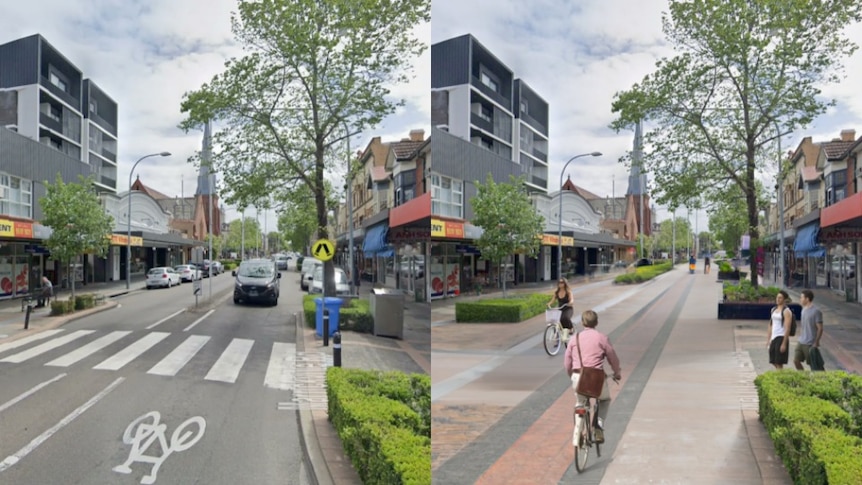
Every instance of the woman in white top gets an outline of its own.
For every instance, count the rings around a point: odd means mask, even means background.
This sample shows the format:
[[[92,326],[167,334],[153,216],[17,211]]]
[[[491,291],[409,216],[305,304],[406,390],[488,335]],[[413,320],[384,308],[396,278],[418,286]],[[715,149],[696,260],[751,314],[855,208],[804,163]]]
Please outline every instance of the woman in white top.
[[[792,318],[791,310],[787,306],[790,302],[790,298],[784,290],[780,290],[776,298],[776,305],[772,310],[767,345],[769,356],[769,362],[777,369],[782,369],[784,365],[788,363],[789,351],[789,337]]]

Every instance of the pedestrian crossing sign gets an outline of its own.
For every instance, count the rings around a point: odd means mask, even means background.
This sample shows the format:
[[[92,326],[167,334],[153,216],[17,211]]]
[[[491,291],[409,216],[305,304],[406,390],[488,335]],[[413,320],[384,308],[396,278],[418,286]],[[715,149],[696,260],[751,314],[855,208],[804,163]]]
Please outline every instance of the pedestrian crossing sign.
[[[335,248],[333,242],[327,239],[318,239],[312,246],[312,253],[315,258],[321,261],[328,261],[334,257],[335,252]]]

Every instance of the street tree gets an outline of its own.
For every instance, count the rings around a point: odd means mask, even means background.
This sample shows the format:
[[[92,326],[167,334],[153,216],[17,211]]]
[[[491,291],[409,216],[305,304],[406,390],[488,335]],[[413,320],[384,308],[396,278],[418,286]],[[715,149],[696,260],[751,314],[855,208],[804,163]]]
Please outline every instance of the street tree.
[[[244,225],[242,219],[236,219],[230,222],[228,226],[228,230],[225,234],[224,249],[240,253],[243,245],[243,231],[245,234],[244,242],[246,251],[255,245],[256,239],[256,235],[262,231],[259,223],[254,217],[244,217]]]
[[[198,89],[184,95],[181,108],[186,117],[180,125],[185,130],[196,129],[211,120],[220,127],[213,136],[212,164],[225,180],[225,200],[247,206],[268,194],[277,202],[284,200],[286,194],[303,185],[309,189],[315,204],[316,228],[320,237],[327,237],[329,207],[326,202],[325,176],[335,169],[326,158],[348,138],[375,127],[405,102],[392,96],[392,88],[412,78],[412,64],[427,48],[427,43],[415,37],[414,28],[430,21],[430,0],[365,1],[361,0],[241,0],[231,22],[233,34],[246,53],[243,57],[228,60],[224,71]],[[333,262],[324,263],[326,295],[334,295]]]
[[[71,300],[75,299],[75,276],[72,267],[73,260],[84,253],[90,253],[100,256],[104,255],[109,247],[113,224],[113,218],[106,213],[94,188],[92,178],[79,177],[77,183],[64,183],[59,172],[53,185],[45,181],[46,195],[39,200],[43,213],[42,223],[53,230],[45,244],[54,259],[66,264],[67,276],[71,289]]]
[[[476,244],[482,255],[490,261],[499,265],[504,297],[506,296],[505,274],[501,266],[504,259],[516,253],[534,256],[539,249],[544,226],[544,218],[535,211],[525,187],[523,178],[510,177],[509,183],[496,183],[489,172],[484,185],[476,181],[477,195],[470,200],[474,213],[473,223],[482,228],[483,232]]]
[[[689,221],[683,217],[677,216],[674,218],[665,220],[660,223],[655,242],[657,248],[671,253],[674,249],[678,252],[685,249],[689,235],[693,229]]]
[[[278,229],[285,239],[294,243],[294,249],[303,250],[311,245],[315,236],[318,225],[316,205],[312,192],[307,186],[299,186],[293,191],[285,195],[282,207],[278,215]],[[337,203],[334,197],[331,184],[326,180],[325,185],[328,195],[326,204],[330,207],[334,207]]]
[[[661,59],[653,72],[631,88],[615,95],[611,108],[617,117],[610,126],[618,131],[630,128],[641,120],[653,126],[644,136],[644,166],[655,177],[657,202],[683,206],[686,200],[701,196],[708,202],[733,186],[738,187],[745,202],[746,230],[755,240],[758,236],[758,197],[756,177],[763,176],[769,160],[777,160],[778,153],[767,154],[778,138],[806,127],[836,101],[821,98],[821,88],[842,79],[843,61],[858,48],[848,39],[846,27],[862,19],[862,2],[853,0],[670,0],[668,13],[663,15],[663,32],[678,54],[674,57]],[[752,271],[752,282],[757,285],[757,273]]]

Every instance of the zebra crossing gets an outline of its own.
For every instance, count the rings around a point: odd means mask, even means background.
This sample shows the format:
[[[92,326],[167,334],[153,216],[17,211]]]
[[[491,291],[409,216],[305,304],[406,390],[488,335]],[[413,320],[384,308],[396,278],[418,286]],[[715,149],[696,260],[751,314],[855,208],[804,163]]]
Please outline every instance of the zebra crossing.
[[[19,364],[74,344],[82,344],[43,364],[50,367],[68,368],[117,343],[127,343],[124,347],[92,367],[96,370],[117,371],[128,365],[167,339],[172,333],[151,331],[142,334],[129,331],[112,331],[100,336],[95,330],[80,330],[65,332],[62,328],[46,331],[21,339],[0,345],[0,364]],[[273,342],[262,386],[273,389],[293,391],[293,402],[304,402],[319,401],[319,392],[325,393],[325,368],[332,365],[331,358],[316,356],[317,352],[306,353],[297,351],[295,343]],[[258,343],[251,339],[233,338],[221,352],[204,377],[205,381],[228,383],[236,383],[254,347]],[[149,376],[175,377],[211,340],[210,336],[192,334],[188,336],[146,372]]]

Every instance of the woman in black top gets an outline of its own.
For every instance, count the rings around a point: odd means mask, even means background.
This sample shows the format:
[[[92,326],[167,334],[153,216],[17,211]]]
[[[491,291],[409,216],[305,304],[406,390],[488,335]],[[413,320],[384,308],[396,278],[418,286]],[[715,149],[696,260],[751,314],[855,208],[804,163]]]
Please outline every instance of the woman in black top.
[[[558,302],[558,306],[563,310],[560,318],[560,322],[563,328],[568,330],[567,334],[572,332],[573,326],[572,319],[573,313],[573,309],[572,305],[573,301],[573,297],[572,292],[568,284],[566,279],[562,278],[558,281],[558,285],[551,299],[546,306],[551,307],[555,300]],[[564,335],[564,341],[568,337]]]

